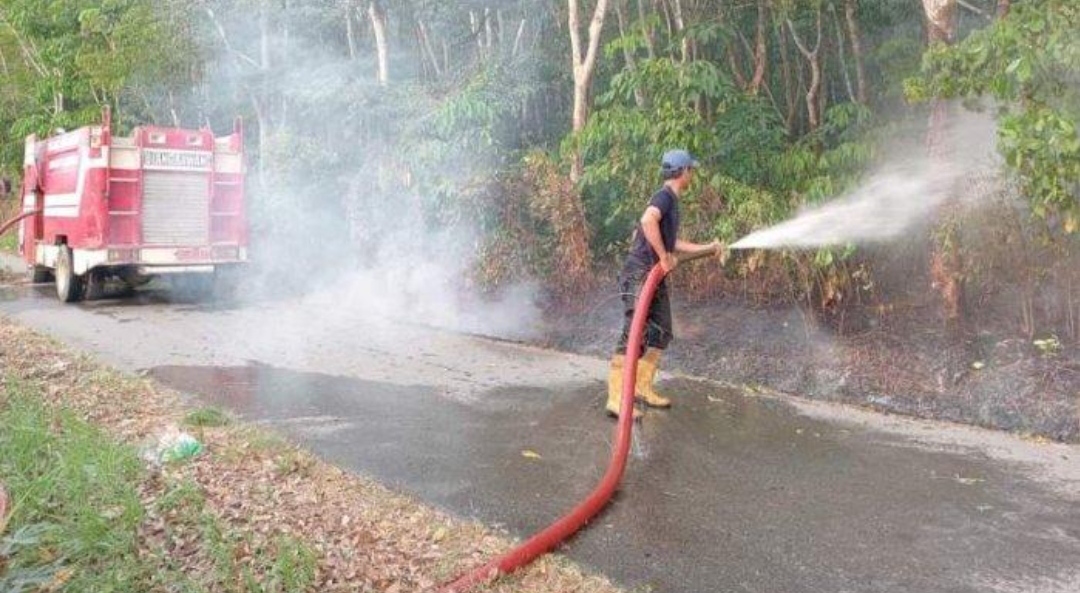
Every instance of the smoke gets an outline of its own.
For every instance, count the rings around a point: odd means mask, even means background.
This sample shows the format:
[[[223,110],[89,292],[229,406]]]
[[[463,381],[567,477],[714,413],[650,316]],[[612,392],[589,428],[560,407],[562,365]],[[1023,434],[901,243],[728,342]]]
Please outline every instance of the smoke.
[[[947,149],[933,159],[904,157],[901,151],[852,191],[819,207],[805,209],[792,219],[769,228],[752,233],[731,245],[732,249],[773,248],[814,248],[832,245],[885,243],[897,240],[931,216],[941,204],[950,199],[957,199],[968,205],[977,205],[985,197],[973,181],[992,174],[999,168],[999,160],[994,151],[994,120],[987,115],[973,112],[954,113],[949,127],[944,134],[948,139]]]
[[[504,35],[478,50],[476,41],[455,28],[469,29],[469,13],[427,15],[431,19],[459,19],[461,23],[442,21],[445,44],[439,47],[439,58],[453,56],[460,70],[445,75],[437,91],[422,85],[416,52],[406,37],[392,45],[390,85],[382,86],[375,81],[374,43],[363,12],[339,13],[332,3],[292,3],[262,19],[223,4],[218,12],[197,15],[211,21],[208,31],[217,41],[217,54],[208,67],[205,88],[194,95],[195,110],[219,121],[232,112],[250,112],[255,120],[249,127],[249,191],[252,267],[242,286],[249,299],[293,298],[351,318],[342,311],[506,338],[526,338],[535,335],[540,317],[536,286],[527,282],[502,287],[494,295],[473,281],[485,238],[485,198],[499,165],[497,152],[489,147],[499,142],[498,129],[511,127],[511,121],[466,121],[451,135],[432,124],[457,89],[473,90],[477,85],[462,82],[514,51],[517,77],[530,76],[521,54],[530,45]],[[477,148],[467,141],[473,136],[493,140]],[[352,19],[351,40],[346,39],[345,17]]]
[[[480,290],[469,281],[472,268],[477,265],[474,247],[480,240],[479,230],[469,225],[418,234],[415,230],[423,227],[422,222],[403,217],[393,232],[383,234],[371,253],[328,283],[312,291],[303,299],[306,303],[339,309],[345,307],[375,318],[422,324],[457,331],[514,339],[533,338],[540,330],[541,314],[534,301],[539,287],[526,283],[513,284],[493,295]]]

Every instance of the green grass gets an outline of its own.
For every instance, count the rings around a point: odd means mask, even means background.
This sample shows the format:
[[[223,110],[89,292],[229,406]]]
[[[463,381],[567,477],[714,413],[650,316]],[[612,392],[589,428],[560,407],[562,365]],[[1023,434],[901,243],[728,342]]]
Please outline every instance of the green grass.
[[[0,251],[16,252],[18,248],[18,235],[13,231],[9,231],[0,236]],[[1,225],[4,221],[0,220]]]
[[[212,407],[205,407],[191,412],[184,418],[184,423],[190,426],[199,427],[219,427],[228,425],[230,421],[229,417],[219,409]]]
[[[5,578],[19,579],[19,574],[70,575],[69,588],[76,590],[119,591],[137,570],[135,533],[143,512],[134,485],[140,473],[139,460],[133,452],[112,443],[93,427],[65,412],[50,412],[21,391],[8,389],[0,417],[0,475],[12,498],[12,513],[8,531],[12,533],[34,533],[35,537],[14,554],[9,575],[0,576],[0,590],[18,590],[17,583],[4,583]]]
[[[44,590],[107,592],[158,590],[191,592],[224,591],[263,593],[313,590],[318,557],[303,541],[284,536],[268,539],[230,529],[209,509],[200,485],[187,478],[166,477],[163,492],[143,507],[139,495],[140,486],[153,481],[133,448],[115,443],[109,436],[67,411],[55,411],[42,405],[39,391],[9,382],[0,392],[0,479],[12,498],[10,521],[0,538],[0,591],[17,593]],[[140,550],[139,526],[165,516],[166,541],[199,541],[196,553],[207,560],[199,574],[185,574],[180,561],[173,557],[168,545],[143,542]],[[251,550],[251,559],[241,565],[239,550]],[[197,418],[224,418],[224,414],[197,414]]]

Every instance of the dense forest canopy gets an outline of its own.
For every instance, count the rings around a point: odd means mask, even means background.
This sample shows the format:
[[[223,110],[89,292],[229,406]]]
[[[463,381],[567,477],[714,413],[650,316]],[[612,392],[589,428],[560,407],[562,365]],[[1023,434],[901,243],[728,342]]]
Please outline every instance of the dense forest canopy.
[[[291,250],[318,249],[312,230],[324,240],[341,237],[357,253],[383,243],[401,226],[391,200],[428,229],[461,229],[476,242],[462,246],[461,258],[480,254],[477,280],[490,288],[527,276],[551,279],[554,292],[565,296],[590,285],[621,253],[643,200],[657,183],[657,157],[666,147],[687,147],[703,161],[702,181],[686,203],[687,233],[730,240],[849,190],[892,155],[922,151],[937,159],[962,110],[982,111],[995,127],[1004,167],[993,183],[994,207],[975,216],[961,203],[943,208],[910,253],[942,293],[944,317],[956,317],[1005,281],[1029,296],[1024,331],[1065,323],[1076,338],[1072,282],[1064,280],[1080,226],[1080,6],[1070,0],[374,0],[0,0],[0,127],[8,132],[0,148],[0,173],[18,179],[24,135],[95,122],[109,105],[122,131],[143,123],[228,128],[237,114],[247,120],[257,233],[278,236]],[[870,275],[885,264],[846,245],[810,253],[750,254],[737,258],[724,276],[701,279],[698,288],[733,283],[757,295],[786,295],[822,309],[874,295]],[[1037,311],[1035,288],[1049,276],[1064,287],[1068,305]],[[997,225],[1012,247],[989,251],[985,222]]]

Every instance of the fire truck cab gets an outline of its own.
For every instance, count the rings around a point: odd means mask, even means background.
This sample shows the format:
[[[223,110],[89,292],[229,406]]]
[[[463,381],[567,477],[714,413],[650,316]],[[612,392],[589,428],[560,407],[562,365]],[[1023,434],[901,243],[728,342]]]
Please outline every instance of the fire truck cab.
[[[43,282],[54,276],[58,296],[65,303],[99,296],[106,280],[121,280],[131,288],[163,274],[188,280],[197,286],[212,287],[215,277],[247,262],[247,234],[244,194],[245,173],[242,126],[238,118],[231,134],[216,138],[208,127],[196,130],[150,126],[136,127],[128,137],[113,136],[109,110],[104,111],[102,123],[40,139],[32,135],[25,140],[22,211],[35,212],[20,224],[19,247],[33,282]]]

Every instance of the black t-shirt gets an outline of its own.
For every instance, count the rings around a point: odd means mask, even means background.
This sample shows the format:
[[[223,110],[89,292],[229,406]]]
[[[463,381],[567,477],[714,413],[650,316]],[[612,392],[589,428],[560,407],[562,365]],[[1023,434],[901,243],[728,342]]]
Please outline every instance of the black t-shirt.
[[[664,247],[669,252],[674,252],[680,219],[677,197],[670,188],[664,186],[649,200],[649,206],[654,206],[660,211],[661,217],[659,225]],[[658,262],[659,258],[647,241],[639,222],[635,230],[627,265],[637,265],[650,268]]]

